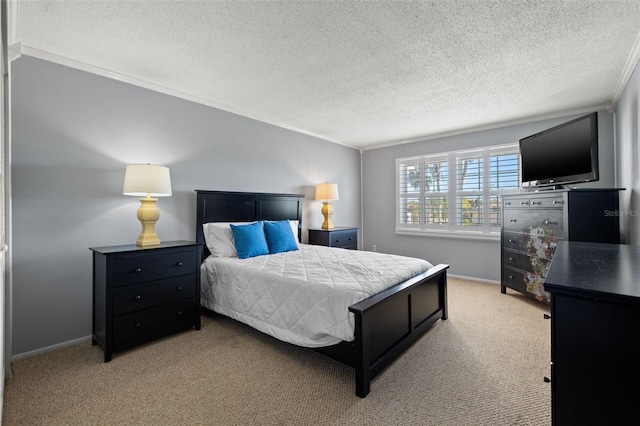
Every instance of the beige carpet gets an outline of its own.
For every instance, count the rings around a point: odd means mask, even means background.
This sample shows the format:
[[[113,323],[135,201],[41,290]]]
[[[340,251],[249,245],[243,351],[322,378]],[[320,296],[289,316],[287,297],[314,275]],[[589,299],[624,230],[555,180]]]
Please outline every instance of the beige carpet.
[[[354,371],[314,352],[284,344],[229,319],[211,314],[203,315],[202,330],[185,332],[115,355],[111,363],[103,363],[102,350],[87,343],[18,362],[12,366],[13,378],[6,382],[2,425],[292,425],[305,424],[340,425],[550,425],[550,385],[542,381],[549,372],[550,346],[550,322],[542,318],[548,307],[510,291],[508,295],[501,295],[497,285],[449,278],[449,320],[438,322],[399,359],[373,380],[369,396],[363,400],[354,395]]]

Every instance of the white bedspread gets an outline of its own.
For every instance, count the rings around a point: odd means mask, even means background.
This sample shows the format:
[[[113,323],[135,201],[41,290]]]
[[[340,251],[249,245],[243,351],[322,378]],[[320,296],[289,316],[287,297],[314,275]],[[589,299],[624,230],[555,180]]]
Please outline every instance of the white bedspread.
[[[300,244],[300,250],[245,259],[214,257],[207,258],[202,265],[202,306],[235,319],[286,342],[307,347],[321,347],[354,340],[354,317],[348,310],[349,306],[433,267],[426,260],[373,252],[350,250],[320,246]]]

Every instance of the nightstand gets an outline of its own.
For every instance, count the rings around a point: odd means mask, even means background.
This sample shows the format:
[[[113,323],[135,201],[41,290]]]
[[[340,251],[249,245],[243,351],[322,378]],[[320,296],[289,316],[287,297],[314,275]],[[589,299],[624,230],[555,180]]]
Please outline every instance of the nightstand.
[[[200,313],[200,274],[201,244],[189,241],[172,241],[149,247],[139,247],[131,245],[90,248],[93,252],[93,328],[92,343],[100,345],[104,351],[104,362],[110,362],[113,352],[123,350],[178,331],[193,327],[197,330],[201,328]]]
[[[357,250],[358,228],[348,227],[336,227],[332,229],[308,229],[309,244],[322,245],[330,247],[334,247]]]

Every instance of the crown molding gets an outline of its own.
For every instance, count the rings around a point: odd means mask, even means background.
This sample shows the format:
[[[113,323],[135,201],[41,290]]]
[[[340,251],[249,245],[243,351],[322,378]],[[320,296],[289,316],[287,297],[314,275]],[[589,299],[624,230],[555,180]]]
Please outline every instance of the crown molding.
[[[17,43],[17,39],[18,18],[19,12],[19,5],[18,0],[5,0],[7,7],[7,44],[10,46]]]
[[[358,147],[335,140],[330,139],[324,136],[305,131],[285,124],[269,120],[254,114],[226,105],[218,103],[210,99],[199,96],[188,92],[158,84],[151,81],[138,78],[58,55],[22,44],[16,43],[10,48],[17,56],[11,58],[14,59],[24,55],[40,59],[104,77],[119,81],[150,90],[210,107],[258,121],[281,128],[354,149],[360,149]]]
[[[636,39],[633,47],[628,57],[615,89],[611,103],[614,110],[630,78],[640,59],[640,32],[636,38]]]

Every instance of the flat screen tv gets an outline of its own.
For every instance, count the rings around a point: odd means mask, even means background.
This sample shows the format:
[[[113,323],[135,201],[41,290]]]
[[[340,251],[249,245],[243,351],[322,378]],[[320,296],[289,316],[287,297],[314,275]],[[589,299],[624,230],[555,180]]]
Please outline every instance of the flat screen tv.
[[[567,184],[595,181],[599,180],[597,112],[590,114],[524,138],[519,141],[521,158],[521,180],[523,188],[554,186],[560,188]]]

